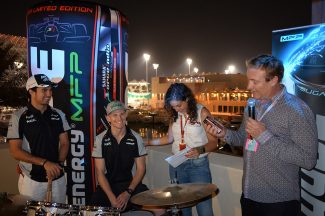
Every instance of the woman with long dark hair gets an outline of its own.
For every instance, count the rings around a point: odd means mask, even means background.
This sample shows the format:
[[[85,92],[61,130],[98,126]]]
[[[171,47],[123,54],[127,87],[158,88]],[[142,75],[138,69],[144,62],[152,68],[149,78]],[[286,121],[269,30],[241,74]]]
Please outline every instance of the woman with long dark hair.
[[[206,117],[211,115],[207,108],[202,105],[197,103],[195,98],[190,88],[182,83],[173,83],[168,89],[165,96],[165,108],[173,119],[169,126],[168,134],[164,137],[147,141],[149,145],[161,145],[172,144],[172,151],[175,155],[184,149],[188,149],[186,156],[190,158],[175,168],[170,165],[169,168],[170,179],[177,179],[180,184],[189,183],[210,183],[212,182],[208,159],[207,155],[217,147],[217,139],[206,133],[203,121]],[[213,216],[212,203],[211,198],[197,204],[196,208],[199,216]],[[188,216],[192,215],[191,208],[185,208],[181,210],[183,216]]]

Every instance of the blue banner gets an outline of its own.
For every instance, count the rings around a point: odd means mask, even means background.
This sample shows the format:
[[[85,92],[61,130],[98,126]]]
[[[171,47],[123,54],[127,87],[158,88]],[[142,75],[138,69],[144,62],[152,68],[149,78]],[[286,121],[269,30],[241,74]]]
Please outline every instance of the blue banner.
[[[320,24],[314,25],[282,30],[273,31],[272,40],[272,53],[283,61],[285,68],[285,73],[283,81],[289,92],[296,95],[306,102],[311,108],[315,115],[317,124],[319,145],[318,152],[318,159],[315,168],[309,171],[301,168],[301,202],[302,200],[301,210],[303,214],[308,216],[325,215],[325,135],[324,131],[325,127],[325,42],[325,24]]]

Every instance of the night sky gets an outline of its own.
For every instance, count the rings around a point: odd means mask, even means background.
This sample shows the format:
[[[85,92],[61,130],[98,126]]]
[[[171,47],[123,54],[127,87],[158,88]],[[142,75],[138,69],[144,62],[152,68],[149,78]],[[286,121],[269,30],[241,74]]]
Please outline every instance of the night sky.
[[[92,0],[96,2],[118,9],[129,18],[129,79],[145,79],[145,62],[142,56],[144,52],[151,54],[151,58],[149,62],[149,77],[155,74],[152,63],[159,63],[158,74],[167,75],[183,73],[188,73],[187,57],[191,57],[193,61],[191,67],[198,67],[201,72],[223,72],[231,64],[235,65],[240,72],[245,72],[244,60],[261,53],[271,53],[272,40],[272,30],[276,30],[303,26],[311,24],[311,1],[307,0],[292,1],[286,0],[278,1],[248,0],[244,1],[224,0],[226,1],[210,0],[195,1],[191,0],[114,0],[108,1]],[[27,8],[42,0],[10,0],[1,6],[0,21],[0,33],[22,36],[26,36],[25,17]]]

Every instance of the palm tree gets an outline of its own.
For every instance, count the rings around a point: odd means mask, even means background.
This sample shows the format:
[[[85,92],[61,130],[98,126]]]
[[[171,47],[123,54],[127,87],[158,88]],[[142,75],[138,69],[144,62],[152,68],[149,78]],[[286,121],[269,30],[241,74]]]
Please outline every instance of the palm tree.
[[[9,41],[5,41],[5,40],[1,38],[0,43],[0,77],[5,70],[9,68],[9,66],[14,66],[14,63],[19,57],[20,56],[17,49],[13,46],[15,45]]]
[[[28,75],[26,66],[23,68],[12,68],[10,67],[2,74],[0,84],[0,97],[3,101],[3,103],[7,106],[15,106],[13,107],[21,106],[25,105],[27,101],[27,96],[25,86],[26,82],[28,78]]]
[[[26,95],[25,84],[27,80],[28,76],[27,69],[27,60],[26,50],[24,47],[20,47],[21,44],[17,45],[17,40],[12,40],[10,40],[9,36],[1,34],[0,37],[0,97],[1,105],[12,106],[21,106],[25,104],[26,100]],[[16,38],[13,36],[14,39]],[[13,42],[16,41],[16,43]]]

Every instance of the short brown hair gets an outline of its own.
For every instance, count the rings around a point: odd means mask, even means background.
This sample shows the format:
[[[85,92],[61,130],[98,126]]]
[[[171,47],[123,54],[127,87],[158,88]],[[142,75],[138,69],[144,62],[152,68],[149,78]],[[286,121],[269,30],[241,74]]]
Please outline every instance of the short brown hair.
[[[279,82],[281,82],[284,75],[284,67],[282,61],[271,55],[263,54],[252,58],[246,61],[246,65],[247,69],[250,68],[260,69],[265,70],[266,74],[266,81],[270,81],[272,79],[276,76],[278,77]]]

